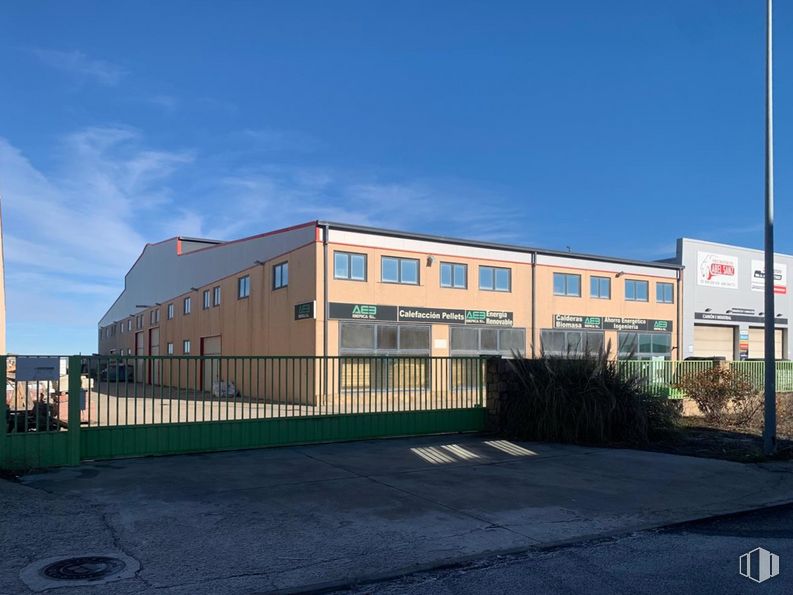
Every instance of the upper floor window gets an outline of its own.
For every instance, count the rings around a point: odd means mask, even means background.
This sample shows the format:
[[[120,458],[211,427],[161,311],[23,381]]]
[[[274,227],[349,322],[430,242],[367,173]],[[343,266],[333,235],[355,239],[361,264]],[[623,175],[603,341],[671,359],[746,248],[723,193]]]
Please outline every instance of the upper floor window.
[[[211,306],[211,293],[209,289],[203,291],[203,309],[209,309]]]
[[[183,340],[183,354],[187,355],[188,354],[190,353],[191,349],[191,341],[189,340]]]
[[[649,282],[647,281],[630,279],[626,279],[625,284],[625,299],[629,301],[648,301],[649,287]]]
[[[221,303],[221,286],[217,286],[213,288],[213,306],[215,307],[220,305]]]
[[[238,278],[238,298],[241,299],[249,297],[250,293],[250,278],[247,274],[245,276]]]
[[[142,329],[143,327],[144,322],[144,318],[143,314],[141,314],[136,316],[136,329]]]
[[[440,267],[440,287],[457,288],[467,289],[467,264],[441,262]]]
[[[577,274],[561,273],[555,272],[553,275],[553,295],[564,296],[581,297],[581,275]]]
[[[607,277],[591,276],[590,279],[590,295],[592,298],[605,299],[611,299],[611,279]]]
[[[288,286],[288,263],[284,262],[276,265],[273,268],[273,289],[277,289]]]
[[[171,303],[167,305],[167,319],[170,320],[174,318],[174,305],[175,304]]]
[[[674,285],[671,283],[661,282],[656,283],[656,298],[658,303],[667,303],[669,304],[674,303]]]
[[[156,309],[151,311],[150,316],[150,324],[153,325],[159,323],[160,319],[160,313],[159,309]]]
[[[392,257],[383,256],[381,260],[381,280],[385,283],[396,283],[417,285],[419,282],[419,261],[415,259]]]
[[[334,252],[334,278],[339,279],[366,281],[367,275],[367,258],[365,254],[341,252]]]
[[[173,355],[174,353],[174,345],[172,342],[168,342],[170,343],[167,343],[167,354],[169,355]]]
[[[507,268],[486,266],[479,266],[479,289],[483,290],[507,292],[511,292],[511,269]]]
[[[188,315],[191,313],[191,309],[192,303],[191,297],[185,297],[183,301],[183,313],[184,315]]]
[[[132,319],[130,318],[127,322],[127,331],[130,332],[132,331]]]

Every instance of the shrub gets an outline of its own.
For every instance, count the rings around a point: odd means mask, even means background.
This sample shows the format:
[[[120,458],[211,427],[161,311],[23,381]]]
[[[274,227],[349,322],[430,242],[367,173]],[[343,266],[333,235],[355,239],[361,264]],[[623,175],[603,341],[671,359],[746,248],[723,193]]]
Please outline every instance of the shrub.
[[[497,420],[501,433],[511,438],[589,444],[621,444],[638,445],[647,443],[661,432],[675,428],[679,415],[677,405],[665,399],[652,396],[642,389],[639,377],[623,375],[617,362],[610,361],[604,349],[596,354],[563,358],[543,356],[538,359],[521,359],[509,360],[519,390],[510,391]]]
[[[675,383],[675,387],[683,392],[695,402],[707,421],[714,423],[723,423],[728,421],[736,425],[743,425],[750,422],[762,407],[762,400],[756,388],[747,374],[727,366],[715,366],[705,370],[685,374]]]

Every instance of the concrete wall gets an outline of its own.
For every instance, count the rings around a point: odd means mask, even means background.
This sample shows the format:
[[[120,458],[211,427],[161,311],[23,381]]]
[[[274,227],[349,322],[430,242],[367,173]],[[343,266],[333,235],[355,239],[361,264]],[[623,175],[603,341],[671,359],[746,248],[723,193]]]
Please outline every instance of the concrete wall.
[[[739,358],[738,336],[741,330],[748,332],[749,327],[763,327],[763,281],[754,277],[753,261],[763,261],[763,251],[711,242],[682,238],[677,241],[677,261],[684,266],[683,323],[683,341],[682,358],[695,354],[694,337],[694,325],[712,325],[733,327],[735,333],[734,360]],[[787,360],[793,357],[793,349],[787,336],[789,318],[793,315],[793,297],[788,279],[784,284],[778,281],[780,288],[775,300],[776,313],[781,315],[776,329],[784,329],[785,338],[783,342],[784,356]],[[713,264],[720,266],[722,262],[726,265],[734,266],[733,274],[713,275],[702,269]],[[777,253],[775,257],[776,265],[783,265],[788,275],[793,274],[793,257]]]

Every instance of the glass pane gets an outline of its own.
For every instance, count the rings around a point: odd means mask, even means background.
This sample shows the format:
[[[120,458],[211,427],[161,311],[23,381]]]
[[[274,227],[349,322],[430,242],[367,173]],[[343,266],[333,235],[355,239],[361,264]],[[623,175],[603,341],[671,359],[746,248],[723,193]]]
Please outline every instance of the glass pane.
[[[565,352],[571,355],[576,355],[581,353],[583,348],[583,337],[583,333],[579,332],[566,332],[566,339]]]
[[[418,261],[405,259],[400,261],[401,267],[401,283],[416,284],[418,283]]]
[[[510,269],[497,268],[495,271],[495,286],[496,290],[503,291],[510,291]]]
[[[493,289],[494,286],[493,269],[492,267],[479,267],[479,289]]]
[[[660,354],[667,355],[671,353],[671,334],[659,334],[652,336],[652,352],[655,354]]]
[[[399,271],[398,269],[399,263],[397,259],[388,257],[382,257],[382,281],[387,282],[399,282]]]
[[[596,277],[591,277],[590,282],[590,293],[591,297],[600,297],[600,279]]]
[[[377,325],[377,350],[397,350],[397,327],[393,326]]]
[[[522,354],[526,354],[525,333],[524,329],[503,329],[499,331],[499,347],[501,352],[510,354],[514,351],[518,351]]]
[[[639,333],[639,345],[638,349],[639,353],[643,354],[647,354],[652,352],[652,335],[645,333]]]
[[[639,281],[636,285],[636,299],[642,301],[648,301],[648,281]]]
[[[352,349],[365,349],[374,350],[374,325],[362,324],[342,323],[341,326],[341,347]]]
[[[635,285],[635,281],[626,280],[625,285],[625,300],[635,300],[636,298]]]
[[[350,255],[350,278],[356,280],[365,280],[366,276],[366,259],[365,255],[358,254]]]
[[[462,351],[477,352],[479,348],[478,345],[478,329],[473,329],[461,327],[451,327],[451,351]]]
[[[576,296],[580,296],[581,292],[581,277],[578,275],[567,275],[567,295]]]
[[[546,353],[559,355],[563,353],[565,348],[565,343],[564,332],[558,331],[547,331],[545,330],[541,332],[541,342],[542,350]]]
[[[585,349],[588,353],[593,354],[598,353],[604,344],[604,333],[585,333]]]
[[[638,338],[637,333],[630,333],[620,332],[618,336],[618,350],[620,356],[628,356],[638,348]]]
[[[465,288],[467,285],[467,265],[456,264],[454,267],[454,287],[459,288]]]
[[[442,263],[440,271],[441,275],[441,287],[452,287],[452,266],[449,264]]]
[[[566,295],[565,280],[565,276],[560,273],[554,273],[553,278],[554,295]]]
[[[430,340],[430,326],[403,326],[399,328],[399,350],[429,350]]]
[[[335,253],[334,258],[334,275],[336,278],[340,278],[344,279],[349,278],[349,270],[348,261],[349,263],[348,255],[343,253]]]
[[[498,351],[498,334],[497,329],[481,329],[480,342],[482,352],[483,351]]]

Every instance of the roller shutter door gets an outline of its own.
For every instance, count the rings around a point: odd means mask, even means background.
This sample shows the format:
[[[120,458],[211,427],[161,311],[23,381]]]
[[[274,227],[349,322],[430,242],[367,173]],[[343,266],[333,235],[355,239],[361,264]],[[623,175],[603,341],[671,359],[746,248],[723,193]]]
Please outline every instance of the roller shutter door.
[[[719,356],[730,360],[734,360],[734,335],[735,327],[695,325],[694,330],[694,355],[698,357],[704,357]]]
[[[749,358],[754,359],[759,359],[764,358],[765,351],[764,348],[764,328],[749,328]],[[776,329],[775,334],[775,359],[782,359],[783,333],[782,329]]]

